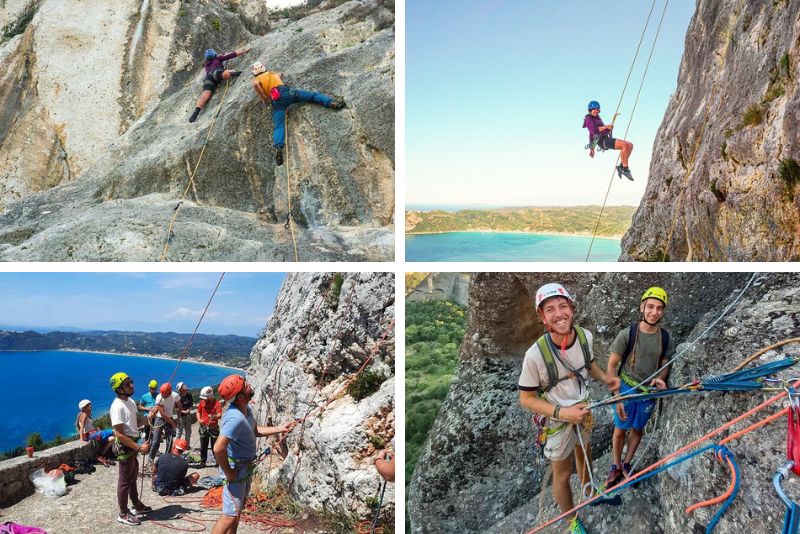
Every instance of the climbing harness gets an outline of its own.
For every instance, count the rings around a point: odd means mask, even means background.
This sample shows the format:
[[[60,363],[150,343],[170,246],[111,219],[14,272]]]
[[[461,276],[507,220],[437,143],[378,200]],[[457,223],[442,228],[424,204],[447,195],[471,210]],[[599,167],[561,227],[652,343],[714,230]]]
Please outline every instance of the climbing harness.
[[[648,57],[628,123],[624,132],[623,139],[627,139],[628,134],[638,103],[644,83],[660,33],[667,9],[670,0],[666,0],[664,6],[656,33],[653,40]],[[618,154],[614,169],[611,174],[606,194],[604,199],[587,253],[585,261],[588,262],[591,252],[608,199],[616,170],[621,155]],[[653,0],[644,28],[626,79],[615,114],[619,111],[630,77],[641,47],[655,4],[656,0]]]
[[[605,152],[607,149],[602,146],[598,144],[600,140],[603,136],[599,133],[592,135],[592,141],[583,148],[586,150],[596,150],[600,152]],[[621,113],[615,113],[610,124],[608,125],[612,126],[612,130],[616,119]]]
[[[168,226],[167,235],[159,261],[166,261],[170,240],[174,236],[173,229],[174,225],[179,213],[182,204],[190,188],[193,187],[194,179],[206,149],[207,143],[213,131],[217,119],[221,112],[222,106],[225,100],[230,84],[230,79],[227,79],[224,91],[211,122],[206,136],[202,143],[202,148],[188,182],[177,204],[173,209],[174,213]]]

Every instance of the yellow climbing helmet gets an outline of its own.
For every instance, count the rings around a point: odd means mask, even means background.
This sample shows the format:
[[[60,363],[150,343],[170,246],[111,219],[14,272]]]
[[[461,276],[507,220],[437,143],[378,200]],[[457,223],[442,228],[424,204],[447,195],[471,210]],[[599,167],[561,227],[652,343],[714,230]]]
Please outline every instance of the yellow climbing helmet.
[[[158,382],[154,379],[149,382],[149,388],[152,389],[156,389],[158,386]]]
[[[110,380],[110,384],[113,391],[116,391],[129,376],[123,372],[118,372],[111,376]]]
[[[649,298],[654,298],[663,302],[665,306],[668,304],[668,296],[665,290],[659,287],[654,286],[647,289],[642,296],[641,300],[642,302]]]

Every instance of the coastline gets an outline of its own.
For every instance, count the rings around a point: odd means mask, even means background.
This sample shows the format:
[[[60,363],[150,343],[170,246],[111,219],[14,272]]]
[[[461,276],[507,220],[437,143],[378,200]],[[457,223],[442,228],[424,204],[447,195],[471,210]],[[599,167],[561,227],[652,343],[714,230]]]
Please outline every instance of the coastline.
[[[177,361],[179,359],[163,355],[144,354],[125,352],[118,352],[111,350],[101,352],[67,348],[60,348],[51,350],[47,349],[31,350],[13,350],[1,349],[0,353],[7,352],[68,352],[92,354],[106,354],[122,356],[140,357],[166,360],[173,361]],[[244,371],[244,369],[200,360],[190,357],[186,357],[182,359],[188,362],[238,371]]]
[[[572,233],[566,232],[562,233],[552,232],[539,232],[529,231],[511,230],[471,229],[469,230],[428,231],[424,232],[406,232],[405,236],[422,235],[444,234],[455,233],[509,233],[520,234],[541,235],[559,237],[592,237],[592,233]],[[611,236],[603,235],[597,235],[596,238],[621,240],[624,234],[616,234]]]

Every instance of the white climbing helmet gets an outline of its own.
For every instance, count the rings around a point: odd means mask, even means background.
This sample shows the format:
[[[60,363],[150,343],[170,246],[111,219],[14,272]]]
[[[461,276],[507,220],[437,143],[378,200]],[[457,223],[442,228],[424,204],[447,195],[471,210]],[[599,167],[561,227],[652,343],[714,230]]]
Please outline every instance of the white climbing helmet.
[[[549,283],[542,286],[537,290],[535,298],[535,307],[538,309],[544,301],[552,297],[559,296],[567,298],[574,304],[575,300],[561,284],[555,283]]]
[[[212,387],[208,386],[206,386],[201,389],[200,396],[200,398],[205,400],[211,397],[213,397],[213,391]]]
[[[256,76],[267,71],[264,65],[260,62],[254,62],[251,68],[251,71],[254,76]]]

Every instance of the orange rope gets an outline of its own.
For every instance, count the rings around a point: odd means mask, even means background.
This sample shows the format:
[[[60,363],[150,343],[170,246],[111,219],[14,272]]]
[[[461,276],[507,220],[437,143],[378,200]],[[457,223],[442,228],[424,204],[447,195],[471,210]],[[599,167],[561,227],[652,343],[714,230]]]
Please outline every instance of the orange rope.
[[[736,473],[732,462],[729,458],[725,458],[731,474],[731,482],[726,492],[719,496],[697,503],[686,508],[684,513],[689,514],[698,508],[705,507],[720,503],[726,499],[732,494],[736,484]],[[719,454],[717,452],[717,459],[720,460]]]
[[[533,534],[565,518],[573,516],[579,510],[606,495],[621,486],[634,480],[664,464],[671,459],[715,436],[753,414],[782,399],[787,395],[785,391],[766,400],[760,404],[714,430],[675,451],[653,464],[611,487],[554,518],[531,530],[526,534]],[[754,424],[742,431],[732,435],[720,442],[721,445],[730,440],[766,424],[776,418],[775,414],[764,421]],[[797,380],[791,387],[800,387],[800,380]],[[783,414],[788,408],[778,413]]]

